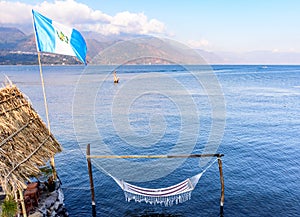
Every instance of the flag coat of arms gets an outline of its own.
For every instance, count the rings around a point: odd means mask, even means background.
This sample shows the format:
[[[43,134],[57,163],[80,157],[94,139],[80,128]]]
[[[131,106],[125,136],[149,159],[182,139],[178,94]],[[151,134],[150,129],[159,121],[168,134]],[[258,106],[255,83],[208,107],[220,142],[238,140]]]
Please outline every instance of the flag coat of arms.
[[[33,10],[32,9],[36,40],[37,50],[40,52],[45,52],[54,53],[73,56],[77,57],[80,61],[86,64],[86,57],[87,47],[85,41],[80,32],[72,28],[65,26],[50,19]]]

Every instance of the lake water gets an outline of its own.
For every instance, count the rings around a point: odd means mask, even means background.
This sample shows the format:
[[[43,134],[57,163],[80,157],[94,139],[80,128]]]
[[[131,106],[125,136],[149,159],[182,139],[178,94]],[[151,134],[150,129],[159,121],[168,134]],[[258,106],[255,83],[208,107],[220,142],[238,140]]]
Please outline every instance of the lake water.
[[[193,153],[200,153],[206,146],[213,124],[221,120],[224,114],[226,119],[225,127],[216,132],[223,135],[221,142],[211,150],[226,154],[222,159],[225,184],[225,199],[224,212],[225,216],[298,216],[300,212],[300,153],[299,149],[300,139],[300,66],[213,66],[213,72],[220,84],[213,87],[221,90],[214,95],[208,96],[204,84],[200,85],[194,75],[202,67],[194,66],[191,73],[178,66],[126,66],[118,69],[120,84],[114,85],[111,73],[114,68],[106,66],[91,66],[87,68],[80,66],[43,66],[47,98],[52,132],[63,147],[63,152],[56,156],[56,163],[59,176],[62,181],[66,206],[71,216],[81,217],[92,216],[88,174],[85,153],[85,143],[91,143],[93,153],[100,154],[106,153],[121,154],[163,154],[188,152]],[[220,186],[218,164],[213,164],[200,180],[193,192],[191,200],[171,207],[153,206],[144,203],[126,202],[122,191],[111,177],[99,170],[102,166],[108,173],[125,178],[137,185],[154,188],[170,186],[196,174],[205,168],[205,162],[199,163],[199,159],[188,159],[184,161],[160,161],[140,159],[134,159],[130,162],[114,160],[109,161],[95,160],[93,169],[96,197],[97,216],[219,216]],[[38,66],[0,66],[1,80],[6,75],[28,96],[37,111],[46,121],[43,98]],[[216,106],[212,106],[216,98]]]

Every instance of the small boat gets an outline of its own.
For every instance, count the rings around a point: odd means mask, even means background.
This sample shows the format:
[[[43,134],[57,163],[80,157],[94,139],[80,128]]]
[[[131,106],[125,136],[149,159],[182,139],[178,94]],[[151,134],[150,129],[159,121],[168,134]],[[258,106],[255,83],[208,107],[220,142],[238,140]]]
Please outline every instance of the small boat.
[[[116,71],[114,71],[114,83],[119,83],[119,79],[116,74]]]

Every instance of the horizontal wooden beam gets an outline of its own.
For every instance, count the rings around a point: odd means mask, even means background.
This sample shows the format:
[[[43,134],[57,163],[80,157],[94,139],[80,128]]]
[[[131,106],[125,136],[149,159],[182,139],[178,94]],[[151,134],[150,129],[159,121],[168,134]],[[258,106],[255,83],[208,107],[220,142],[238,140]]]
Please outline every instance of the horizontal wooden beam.
[[[225,154],[221,154],[217,153],[218,154],[199,154],[181,155],[87,155],[86,157],[89,159],[95,158],[102,159],[133,159],[142,158],[149,159],[168,158],[195,158],[214,157],[223,157],[224,155]]]

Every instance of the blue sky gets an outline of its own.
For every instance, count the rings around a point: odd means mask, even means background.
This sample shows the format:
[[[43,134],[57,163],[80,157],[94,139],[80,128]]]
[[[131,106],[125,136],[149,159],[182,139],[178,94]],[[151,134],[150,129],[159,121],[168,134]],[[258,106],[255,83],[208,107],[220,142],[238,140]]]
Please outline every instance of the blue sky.
[[[229,51],[240,52],[260,50],[266,50],[276,52],[300,52],[300,1],[296,0],[210,0],[171,1],[153,0],[138,0],[134,1],[124,0],[68,0],[69,5],[73,5],[78,4],[87,6],[93,12],[103,13],[92,20],[94,22],[102,23],[103,25],[95,27],[90,24],[91,19],[86,17],[86,21],[80,24],[80,16],[76,14],[75,19],[71,9],[68,13],[67,11],[64,19],[71,20],[69,25],[75,25],[78,30],[88,27],[104,32],[109,29],[106,34],[118,34],[123,31],[142,33],[157,35],[174,39],[189,45],[192,47],[212,51]],[[57,12],[46,8],[51,4],[55,5],[58,1],[47,1],[48,5],[43,1],[34,1],[20,0],[18,1],[8,1],[16,4],[20,2],[41,11],[48,16],[58,21],[62,22],[62,15],[58,16],[60,9],[62,14],[67,6],[63,8],[57,7]],[[7,19],[1,17],[4,13],[8,13],[8,9],[3,9],[3,1],[1,1],[0,18],[0,26],[5,26]],[[25,25],[25,23],[18,24],[17,22],[9,25]],[[129,21],[122,23],[122,19]],[[104,24],[111,21],[110,25]],[[121,29],[120,24],[124,25]],[[73,8],[79,8],[77,5]]]

